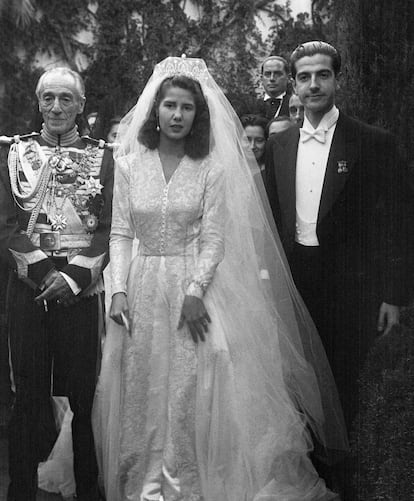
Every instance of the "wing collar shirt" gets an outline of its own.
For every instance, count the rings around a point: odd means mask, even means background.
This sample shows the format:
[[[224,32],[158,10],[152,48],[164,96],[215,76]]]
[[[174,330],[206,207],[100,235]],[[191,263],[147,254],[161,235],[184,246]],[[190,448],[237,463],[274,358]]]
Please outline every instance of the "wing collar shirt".
[[[324,116],[315,130],[305,115],[303,126],[300,131],[296,168],[296,226],[295,241],[305,246],[318,246],[319,244],[316,232],[318,214],[326,168],[333,136],[339,115],[338,107],[334,106]]]
[[[283,98],[286,96],[286,92],[284,92],[279,95],[275,97],[272,97],[266,93],[265,94],[263,99],[265,102],[269,100],[274,99],[279,100],[279,104],[274,116],[275,117],[277,117],[279,113],[283,102]]]

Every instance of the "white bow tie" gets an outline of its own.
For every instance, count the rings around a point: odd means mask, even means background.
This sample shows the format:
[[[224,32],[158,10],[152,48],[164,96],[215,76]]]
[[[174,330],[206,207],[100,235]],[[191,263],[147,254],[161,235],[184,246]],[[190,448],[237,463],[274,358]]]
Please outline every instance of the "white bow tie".
[[[313,138],[319,142],[323,144],[325,143],[326,139],[326,130],[322,129],[317,129],[313,131],[312,132],[306,129],[302,128],[300,130],[300,138],[302,142],[305,142]]]

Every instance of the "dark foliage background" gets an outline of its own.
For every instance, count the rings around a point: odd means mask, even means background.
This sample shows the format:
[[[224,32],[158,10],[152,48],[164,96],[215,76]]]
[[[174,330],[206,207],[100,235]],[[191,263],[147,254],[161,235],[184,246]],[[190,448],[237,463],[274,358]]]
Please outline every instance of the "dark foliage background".
[[[344,57],[344,85],[346,106],[355,115],[368,122],[386,127],[398,136],[402,150],[411,162],[414,157],[414,147],[412,139],[414,134],[414,35],[413,27],[414,19],[414,2],[410,0],[378,0],[374,2],[367,0],[344,0],[335,2],[333,10],[336,21],[336,31],[335,36]]]
[[[212,0],[192,1],[194,16],[190,18],[184,11],[187,1],[137,0],[99,0],[92,2],[85,0],[42,0],[17,2],[0,0],[0,41],[2,48],[0,55],[0,132],[10,134],[23,131],[38,124],[34,91],[35,83],[41,72],[36,63],[44,54],[81,72],[85,80],[87,100],[85,112],[100,111],[101,123],[116,115],[122,115],[133,105],[151,73],[154,65],[168,55],[188,55],[205,59],[211,71],[224,90],[242,95],[255,92],[252,83],[257,66],[257,58],[265,54],[265,48],[255,22],[255,15],[266,9],[285,11],[270,0],[230,0],[223,2]],[[34,7],[24,22],[22,18],[16,22],[15,11],[7,4],[28,3]],[[86,30],[94,36],[86,44],[79,35]]]

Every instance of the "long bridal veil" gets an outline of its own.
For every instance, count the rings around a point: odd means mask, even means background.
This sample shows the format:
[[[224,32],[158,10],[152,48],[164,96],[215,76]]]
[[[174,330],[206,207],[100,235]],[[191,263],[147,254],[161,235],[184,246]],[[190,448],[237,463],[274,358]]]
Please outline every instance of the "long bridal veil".
[[[222,312],[213,321],[211,328],[219,331],[221,356],[212,353],[210,343],[201,343],[198,352],[196,418],[196,448],[203,494],[206,501],[272,500],[289,499],[288,484],[304,482],[303,478],[295,478],[316,440],[321,455],[334,451],[345,451],[348,447],[345,427],[335,385],[325,353],[313,323],[294,285],[269,207],[258,165],[248,147],[243,129],[235,112],[201,59],[170,57],[158,64],[136,104],[121,122],[119,132],[120,145],[115,152],[115,160],[138,151],[138,132],[148,116],[161,82],[168,76],[182,74],[199,81],[208,105],[211,119],[210,142],[210,156],[222,165],[226,181],[226,209],[223,215],[225,223],[225,255],[205,296],[207,311]],[[122,415],[121,353],[123,335],[122,328],[112,323],[105,342],[102,369],[95,400],[94,427],[99,460],[108,501],[117,501],[117,451]],[[286,479],[286,497],[276,497],[274,485],[279,480],[278,493],[282,479]]]

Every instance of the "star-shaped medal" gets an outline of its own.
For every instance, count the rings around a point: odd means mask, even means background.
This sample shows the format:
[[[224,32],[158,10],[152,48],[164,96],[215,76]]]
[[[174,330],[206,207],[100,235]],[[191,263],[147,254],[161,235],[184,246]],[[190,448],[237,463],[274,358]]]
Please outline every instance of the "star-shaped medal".
[[[94,198],[97,194],[101,194],[101,189],[102,191],[103,186],[99,181],[99,179],[96,179],[91,176],[86,182],[85,185],[87,193],[92,195]]]
[[[65,229],[67,225],[67,218],[62,214],[55,214],[55,216],[50,218],[51,223],[53,232],[54,231],[59,231]]]

